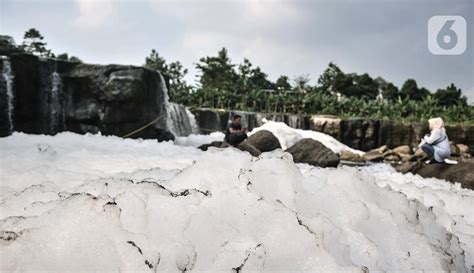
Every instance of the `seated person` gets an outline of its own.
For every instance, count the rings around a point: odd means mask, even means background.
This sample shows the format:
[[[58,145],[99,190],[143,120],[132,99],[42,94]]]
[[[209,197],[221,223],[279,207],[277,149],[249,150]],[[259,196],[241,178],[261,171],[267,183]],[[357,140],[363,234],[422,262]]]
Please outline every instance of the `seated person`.
[[[239,144],[244,141],[247,137],[246,130],[246,128],[242,128],[241,123],[241,116],[237,114],[233,116],[232,121],[228,126],[225,135],[225,141],[230,144],[230,145],[235,146]]]
[[[455,164],[458,162],[448,159],[451,153],[449,140],[444,127],[444,123],[441,117],[436,117],[428,120],[429,124],[430,134],[425,136],[422,140],[419,146],[429,157],[429,160],[425,163],[439,162],[437,163],[445,162],[449,164]]]

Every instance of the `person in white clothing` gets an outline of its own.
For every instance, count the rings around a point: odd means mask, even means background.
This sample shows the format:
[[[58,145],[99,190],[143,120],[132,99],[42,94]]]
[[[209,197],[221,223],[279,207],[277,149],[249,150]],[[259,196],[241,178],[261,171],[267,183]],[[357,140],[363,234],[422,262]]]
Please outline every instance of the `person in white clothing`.
[[[444,123],[442,118],[436,117],[428,120],[429,125],[430,133],[423,138],[419,146],[430,158],[427,162],[428,163],[436,162],[440,163],[444,162],[450,164],[455,164],[458,162],[447,159],[451,154],[449,140],[444,127]]]

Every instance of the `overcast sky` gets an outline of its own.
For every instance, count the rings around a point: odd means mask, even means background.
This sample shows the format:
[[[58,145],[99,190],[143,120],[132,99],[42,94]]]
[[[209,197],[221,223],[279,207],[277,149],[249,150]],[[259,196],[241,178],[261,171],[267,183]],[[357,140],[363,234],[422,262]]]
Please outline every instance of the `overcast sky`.
[[[169,0],[165,1],[63,0],[0,0],[0,34],[13,36],[17,43],[21,42],[24,31],[32,27],[39,29],[55,54],[65,52],[80,57],[84,62],[106,64],[112,63],[141,65],[153,47],[168,61],[180,60],[190,71],[187,80],[194,84],[196,72],[194,65],[203,56],[214,55],[222,47],[227,47],[233,62],[240,63],[245,56],[255,65],[259,66],[274,80],[281,75],[287,75],[291,78],[307,73],[315,82],[331,60],[345,72],[368,73],[374,77],[380,76],[400,87],[407,78],[415,78],[419,84],[433,91],[454,82],[474,103],[474,61],[473,46],[474,0],[378,0],[272,1],[268,0],[202,1],[185,1]],[[427,45],[427,27],[429,18],[435,15],[461,15],[467,22],[467,49],[462,55],[454,56],[431,55]]]

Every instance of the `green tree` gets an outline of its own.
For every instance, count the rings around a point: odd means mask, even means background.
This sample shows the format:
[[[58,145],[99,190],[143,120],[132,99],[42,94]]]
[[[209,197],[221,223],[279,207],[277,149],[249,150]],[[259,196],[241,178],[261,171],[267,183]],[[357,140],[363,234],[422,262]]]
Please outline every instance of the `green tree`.
[[[411,100],[420,101],[426,98],[430,93],[426,88],[418,88],[418,86],[415,80],[413,79],[407,79],[400,90],[400,94],[402,98],[410,99]]]
[[[32,29],[27,30],[24,35],[24,40],[22,44],[21,48],[27,52],[38,56],[45,57],[49,57],[54,56],[51,52],[50,50],[46,49],[47,42],[43,42],[44,38],[38,30],[34,28],[30,28]]]
[[[70,62],[82,63],[82,60],[79,58],[75,56],[70,56],[69,59]]]
[[[350,85],[349,83],[347,88],[342,90],[342,94],[348,97],[353,97],[360,98],[368,100],[374,100],[378,96],[379,92],[379,87],[376,81],[370,77],[367,73],[361,75],[353,74],[345,76],[352,80]]]
[[[239,76],[235,70],[235,65],[231,63],[231,60],[228,55],[226,48],[222,48],[218,53],[217,56],[205,57],[200,59],[199,63],[196,64],[196,67],[199,72],[199,85],[202,90],[222,90],[229,91],[235,93],[241,91],[238,84],[239,80]]]
[[[462,91],[455,86],[453,82],[452,84],[444,89],[439,89],[435,92],[434,97],[438,102],[439,105],[444,106],[448,106],[461,105],[466,106],[467,104],[467,99],[466,97],[462,95]]]
[[[330,62],[327,69],[319,76],[318,83],[324,91],[326,93],[335,94],[339,93],[340,94],[344,94],[347,89],[351,87],[352,83],[352,79],[342,72],[342,70],[334,63]]]
[[[62,54],[58,54],[56,57],[57,59],[62,60],[67,60],[65,61],[69,60],[69,57],[67,53],[60,53]]]
[[[279,90],[284,91],[291,90],[291,85],[287,76],[281,75],[276,81],[276,89]]]
[[[295,91],[300,92],[305,92],[309,91],[311,87],[309,86],[310,79],[309,75],[305,74],[306,75],[301,75],[294,78],[293,81],[295,87],[294,88]]]
[[[396,100],[397,100],[400,95],[399,92],[398,87],[396,86],[392,83],[387,81],[381,77],[377,77],[375,80],[377,83],[379,88],[380,94],[381,94],[383,99],[392,102]]]
[[[169,90],[169,95],[171,100],[181,103],[187,103],[190,99],[188,94],[192,91],[192,87],[187,84],[184,78],[189,71],[178,61],[167,64],[166,60],[153,48],[150,55],[145,58],[145,62],[144,67],[161,73],[167,82]]]

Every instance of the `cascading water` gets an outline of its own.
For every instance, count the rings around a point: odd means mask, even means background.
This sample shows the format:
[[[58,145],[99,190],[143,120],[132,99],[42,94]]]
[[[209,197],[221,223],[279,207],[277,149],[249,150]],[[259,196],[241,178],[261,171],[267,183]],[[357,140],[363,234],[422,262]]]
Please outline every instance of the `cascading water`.
[[[11,63],[9,57],[5,56],[0,56],[3,62],[2,77],[5,84],[6,94],[7,109],[8,131],[10,135],[13,131],[13,117],[14,105],[13,107],[14,102],[13,85],[14,75],[11,67]]]
[[[288,118],[288,126],[292,127],[293,128],[298,128],[302,127],[300,125],[300,117],[296,115],[289,115]]]
[[[59,121],[61,113],[60,91],[62,86],[62,82],[60,74],[57,71],[57,65],[55,61],[54,66],[54,70],[51,76],[51,95],[50,107],[49,111],[50,115],[50,133],[54,133],[59,131]]]
[[[169,96],[168,91],[163,77],[160,73],[161,83],[161,87],[164,93],[164,98],[166,117],[166,127],[176,136],[187,136],[194,133],[198,133],[199,130],[194,115],[190,112],[188,108],[182,105],[175,103],[169,101]]]

